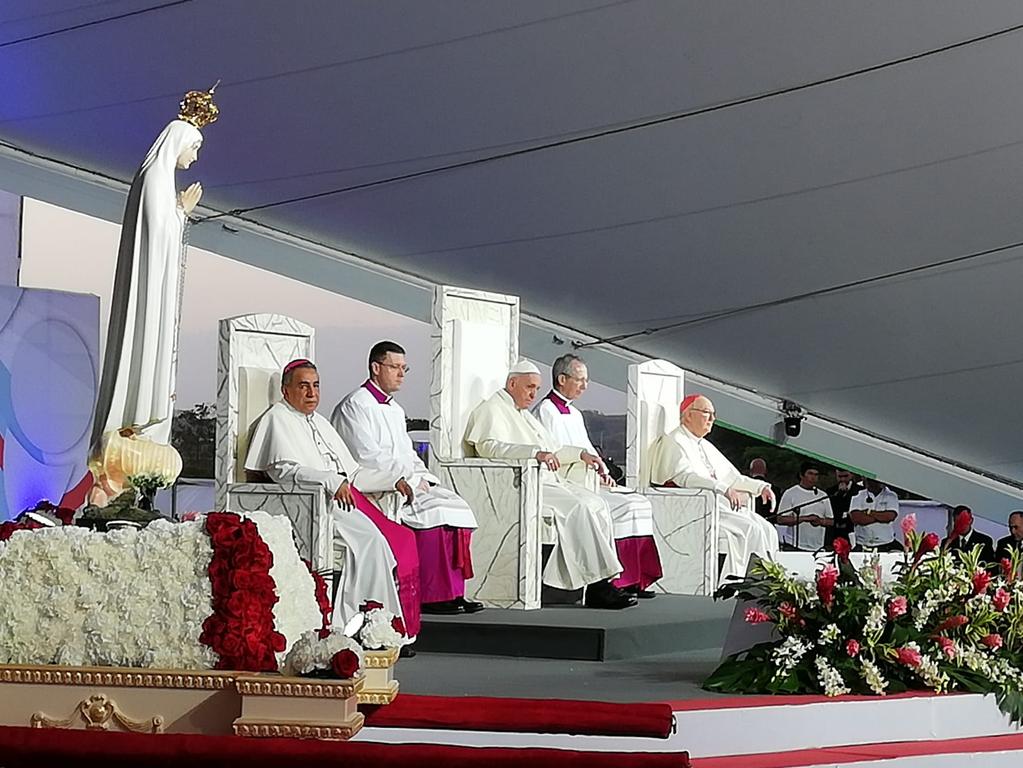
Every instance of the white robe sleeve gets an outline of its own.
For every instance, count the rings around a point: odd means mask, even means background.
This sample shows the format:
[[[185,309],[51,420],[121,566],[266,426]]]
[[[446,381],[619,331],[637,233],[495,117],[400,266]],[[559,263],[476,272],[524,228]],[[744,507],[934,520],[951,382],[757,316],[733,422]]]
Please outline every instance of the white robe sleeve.
[[[333,412],[331,422],[363,469],[371,468],[385,473],[394,478],[389,489],[393,489],[394,483],[403,476],[410,481],[416,469],[413,462],[403,461],[402,458],[384,449],[375,437],[369,415],[349,397],[341,403]],[[374,478],[379,485],[382,478]]]
[[[540,449],[536,446],[505,442],[490,438],[486,438],[473,443],[477,455],[482,458],[503,459],[528,459],[535,458],[536,454]]]
[[[365,493],[374,493],[394,491],[397,482],[401,476],[395,474],[391,471],[375,469],[359,465],[351,474],[350,479],[357,489]]]
[[[699,473],[687,455],[670,435],[663,435],[655,445],[651,474],[652,483],[662,485],[672,482],[676,486],[682,488],[712,490],[723,495],[729,489],[729,484],[723,481],[716,480],[704,474]]]

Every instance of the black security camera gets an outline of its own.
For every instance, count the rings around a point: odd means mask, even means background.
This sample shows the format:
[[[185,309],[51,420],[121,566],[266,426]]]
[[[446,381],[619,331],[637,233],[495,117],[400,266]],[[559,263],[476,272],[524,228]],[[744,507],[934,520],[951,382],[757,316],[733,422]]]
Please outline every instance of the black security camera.
[[[785,435],[789,437],[799,437],[801,430],[801,423],[805,417],[802,408],[797,404],[790,401],[784,401],[781,409],[784,415],[783,420]]]

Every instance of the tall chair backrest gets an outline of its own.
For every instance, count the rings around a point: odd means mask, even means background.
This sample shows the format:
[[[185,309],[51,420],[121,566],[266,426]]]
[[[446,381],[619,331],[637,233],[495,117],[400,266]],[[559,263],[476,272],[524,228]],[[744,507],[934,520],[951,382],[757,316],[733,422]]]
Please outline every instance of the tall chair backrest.
[[[223,509],[226,502],[226,491],[228,483],[245,482],[244,462],[252,427],[261,414],[280,397],[280,370],[290,361],[302,357],[314,360],[314,328],[290,317],[273,314],[252,314],[220,320],[219,325],[217,411],[215,465],[215,503],[217,509]]]
[[[468,416],[476,405],[504,386],[508,368],[518,360],[519,297],[439,285],[435,290],[433,305],[433,326],[431,336],[433,365],[431,382],[430,409],[431,459],[440,461],[464,458],[463,436]]]
[[[628,370],[626,458],[626,482],[629,487],[644,489],[650,486],[650,460],[652,447],[659,438],[676,427],[678,423],[678,406],[684,396],[684,371],[673,364],[662,360],[654,360],[630,365]]]

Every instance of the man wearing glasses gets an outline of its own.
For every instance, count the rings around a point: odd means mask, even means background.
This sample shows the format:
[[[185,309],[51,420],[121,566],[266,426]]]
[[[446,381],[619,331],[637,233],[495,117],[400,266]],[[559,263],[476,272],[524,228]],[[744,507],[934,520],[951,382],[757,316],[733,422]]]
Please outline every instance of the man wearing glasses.
[[[716,413],[712,402],[706,396],[695,394],[686,397],[680,405],[680,425],[671,432],[660,437],[653,447],[651,461],[651,484],[667,487],[707,489],[715,492],[719,516],[719,552],[725,555],[722,578],[732,575],[744,576],[751,554],[769,557],[778,551],[779,544],[777,532],[772,524],[752,511],[752,499],[758,496],[773,507],[775,502],[770,483],[742,475],[706,438],[714,424]]]
[[[410,500],[397,493],[379,494],[373,498],[388,517],[411,528],[415,534],[420,564],[420,595],[423,613],[446,615],[473,613],[484,609],[482,603],[464,599],[465,580],[473,576],[470,549],[470,537],[477,524],[474,514],[465,501],[453,492],[440,486],[438,478],[430,473],[414,449],[407,432],[405,411],[392,397],[400,388],[409,369],[405,362],[405,350],[393,341],[382,341],[373,346],[368,357],[369,378],[335,407],[331,421],[360,465],[389,472],[407,482],[411,489]]]
[[[653,537],[653,512],[650,502],[644,496],[617,485],[608,473],[602,459],[598,472],[601,480],[600,495],[608,505],[611,514],[616,550],[623,569],[622,574],[612,582],[614,586],[641,599],[652,599],[656,593],[646,588],[662,577],[661,561]],[[594,455],[598,454],[589,437],[583,417],[573,403],[588,387],[588,369],[583,359],[572,353],[557,358],[552,367],[552,391],[536,406],[535,415],[559,444],[577,446]],[[567,474],[569,468],[583,465],[574,464],[562,468],[562,474]]]

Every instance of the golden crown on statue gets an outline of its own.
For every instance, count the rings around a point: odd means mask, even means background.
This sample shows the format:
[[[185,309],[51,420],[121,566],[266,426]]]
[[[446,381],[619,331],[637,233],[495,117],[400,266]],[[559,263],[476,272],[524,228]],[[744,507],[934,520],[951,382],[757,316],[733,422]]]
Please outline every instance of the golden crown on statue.
[[[186,121],[199,129],[213,123],[218,119],[219,109],[213,101],[214,92],[220,81],[219,80],[207,91],[198,91],[194,90],[187,92],[180,103],[179,119]]]

